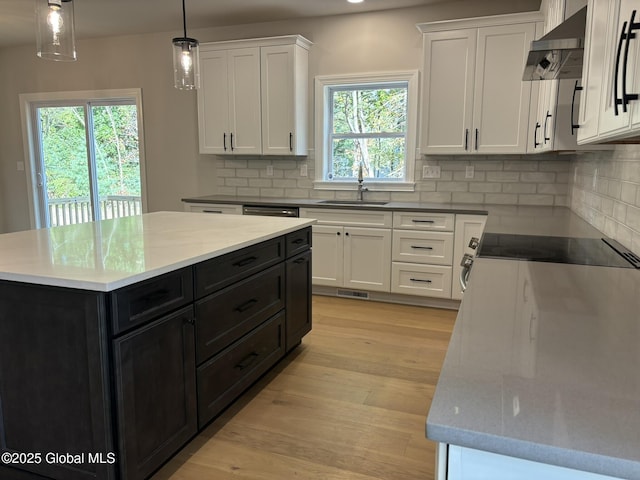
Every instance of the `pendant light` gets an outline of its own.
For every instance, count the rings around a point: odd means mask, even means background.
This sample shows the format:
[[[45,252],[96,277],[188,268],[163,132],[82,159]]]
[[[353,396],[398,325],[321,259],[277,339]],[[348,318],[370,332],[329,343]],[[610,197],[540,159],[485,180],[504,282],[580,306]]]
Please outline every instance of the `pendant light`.
[[[74,25],[74,9],[72,0],[35,0],[36,10],[37,55],[42,58],[57,61],[76,61],[76,55]]]
[[[182,0],[183,20],[183,26],[184,36],[172,39],[173,47],[174,85],[177,89],[184,90],[190,90],[199,88],[200,84],[199,66],[199,42],[195,39],[187,37],[186,20],[185,0]]]

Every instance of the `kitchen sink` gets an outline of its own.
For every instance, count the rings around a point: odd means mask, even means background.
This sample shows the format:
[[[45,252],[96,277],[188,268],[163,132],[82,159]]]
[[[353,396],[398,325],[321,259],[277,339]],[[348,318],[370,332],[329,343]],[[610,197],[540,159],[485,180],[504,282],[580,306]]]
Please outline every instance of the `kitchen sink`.
[[[326,204],[339,205],[360,205],[365,206],[378,205],[385,205],[389,202],[383,201],[378,201],[356,200],[323,200],[318,203]]]

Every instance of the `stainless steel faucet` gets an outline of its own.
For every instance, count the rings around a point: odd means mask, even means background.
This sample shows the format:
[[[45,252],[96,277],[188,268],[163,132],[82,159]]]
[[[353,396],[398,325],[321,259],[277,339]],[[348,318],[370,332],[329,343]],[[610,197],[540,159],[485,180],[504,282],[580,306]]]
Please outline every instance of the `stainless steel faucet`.
[[[363,173],[362,164],[360,164],[358,174],[357,198],[357,201],[363,201],[363,193],[368,190],[368,188],[363,186]]]

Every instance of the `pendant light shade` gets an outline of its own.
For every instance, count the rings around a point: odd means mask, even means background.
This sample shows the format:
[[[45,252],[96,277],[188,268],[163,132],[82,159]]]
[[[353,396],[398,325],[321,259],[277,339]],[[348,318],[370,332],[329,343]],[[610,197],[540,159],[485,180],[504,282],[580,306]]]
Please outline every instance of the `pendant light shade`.
[[[76,54],[74,24],[74,8],[72,0],[35,0],[36,9],[37,55],[42,58],[57,61],[76,61]]]
[[[184,36],[172,39],[173,47],[174,85],[177,89],[184,90],[190,90],[199,88],[200,84],[199,59],[199,42],[195,39],[187,37],[186,20],[185,0],[182,0],[183,18],[183,28]]]

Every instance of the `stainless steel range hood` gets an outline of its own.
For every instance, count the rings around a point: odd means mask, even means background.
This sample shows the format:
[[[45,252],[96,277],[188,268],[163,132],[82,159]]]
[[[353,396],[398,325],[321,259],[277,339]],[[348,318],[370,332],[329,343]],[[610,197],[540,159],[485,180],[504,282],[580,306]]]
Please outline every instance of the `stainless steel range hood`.
[[[522,80],[529,81],[572,78],[577,79],[582,77],[583,55],[587,7],[584,7],[553,30],[537,41],[532,42]]]

